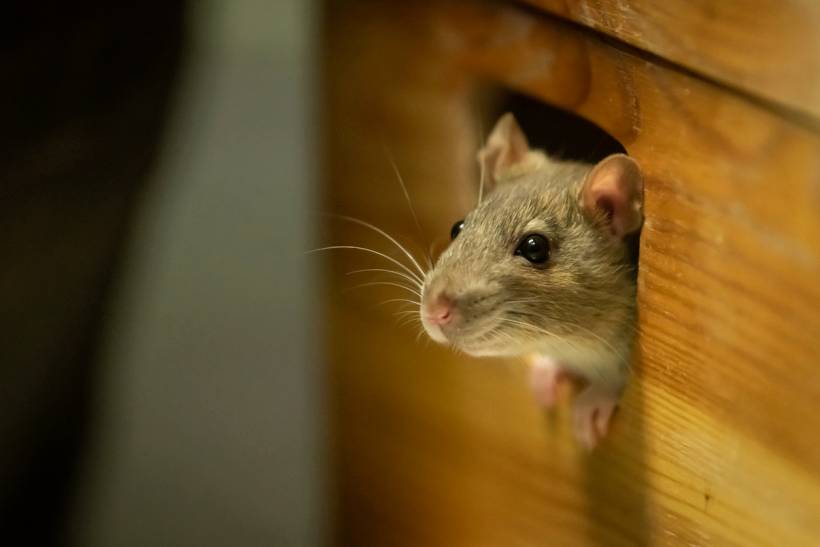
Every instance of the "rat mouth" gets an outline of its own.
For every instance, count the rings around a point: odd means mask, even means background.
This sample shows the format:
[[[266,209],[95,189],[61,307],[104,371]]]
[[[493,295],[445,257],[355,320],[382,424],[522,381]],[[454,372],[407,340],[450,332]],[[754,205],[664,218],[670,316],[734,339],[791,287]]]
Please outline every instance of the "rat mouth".
[[[505,355],[515,351],[514,345],[510,339],[501,335],[500,322],[494,321],[488,321],[485,327],[479,332],[472,332],[467,336],[450,342],[460,350],[468,354],[475,356],[496,356]]]
[[[429,337],[439,343],[448,345],[458,350],[474,356],[485,356],[506,353],[502,338],[494,335],[499,334],[502,323],[501,315],[483,318],[480,322],[473,322],[469,324],[455,327],[431,323],[422,315],[422,324]]]

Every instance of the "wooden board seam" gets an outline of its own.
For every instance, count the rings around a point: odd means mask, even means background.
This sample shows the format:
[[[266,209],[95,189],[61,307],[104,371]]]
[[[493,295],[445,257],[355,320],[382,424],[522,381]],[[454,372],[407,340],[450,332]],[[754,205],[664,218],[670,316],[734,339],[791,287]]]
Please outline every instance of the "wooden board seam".
[[[573,28],[577,32],[584,33],[600,41],[609,46],[663,68],[671,70],[717,87],[758,107],[766,110],[790,122],[820,135],[820,120],[807,112],[795,108],[780,102],[757,95],[752,92],[715,77],[706,74],[695,69],[619,39],[605,32],[541,9],[529,3],[525,0],[516,0],[516,8],[533,16],[539,18],[552,20],[558,24]]]

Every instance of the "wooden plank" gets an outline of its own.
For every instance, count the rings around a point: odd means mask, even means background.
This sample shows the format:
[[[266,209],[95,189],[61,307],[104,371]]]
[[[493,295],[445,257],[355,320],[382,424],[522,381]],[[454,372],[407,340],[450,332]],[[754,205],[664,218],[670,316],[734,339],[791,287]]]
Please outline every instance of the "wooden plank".
[[[594,29],[751,94],[778,103],[820,119],[820,23],[820,3],[800,0],[663,0],[523,0],[528,4]]]
[[[328,261],[329,353],[338,543],[348,545],[813,545],[820,530],[820,448],[817,443],[820,339],[820,135],[708,82],[658,65],[555,21],[506,7],[416,3],[383,11],[377,3],[357,2],[329,12],[326,39],[327,209],[358,216],[412,239],[416,231],[381,147],[386,141],[408,183],[425,232],[445,238],[449,225],[470,206],[475,181],[472,157],[480,132],[469,100],[481,78],[580,113],[618,138],[645,169],[647,219],[642,238],[639,286],[640,332],[635,374],[610,437],[598,452],[587,456],[572,442],[565,409],[544,417],[531,401],[521,364],[456,356],[446,349],[414,341],[415,331],[391,325],[391,309],[378,301],[406,296],[397,290],[341,292],[355,283],[345,272],[372,262],[348,252]],[[335,223],[327,226],[328,243],[384,243],[364,232]]]

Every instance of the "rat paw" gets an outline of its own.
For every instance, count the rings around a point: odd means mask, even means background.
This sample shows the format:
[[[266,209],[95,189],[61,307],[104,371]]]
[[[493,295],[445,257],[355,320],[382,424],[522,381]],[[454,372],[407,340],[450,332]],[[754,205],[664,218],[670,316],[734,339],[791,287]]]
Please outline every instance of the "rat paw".
[[[617,406],[619,399],[618,394],[596,388],[590,386],[578,395],[574,404],[574,427],[575,435],[579,442],[589,450],[593,449],[607,433],[610,420]]]
[[[539,356],[533,359],[530,374],[530,383],[533,394],[540,405],[546,408],[550,408],[554,406],[557,398],[557,389],[558,385],[565,375],[565,373],[557,362],[551,358],[543,356]]]

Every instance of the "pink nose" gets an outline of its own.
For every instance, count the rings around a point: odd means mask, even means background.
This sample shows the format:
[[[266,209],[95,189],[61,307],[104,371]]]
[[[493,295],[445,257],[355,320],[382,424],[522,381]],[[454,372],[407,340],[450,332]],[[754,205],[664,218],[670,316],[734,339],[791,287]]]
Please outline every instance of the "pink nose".
[[[444,325],[450,322],[453,317],[454,305],[454,301],[450,298],[442,294],[440,294],[431,302],[426,307],[426,318],[430,323],[438,325]]]

